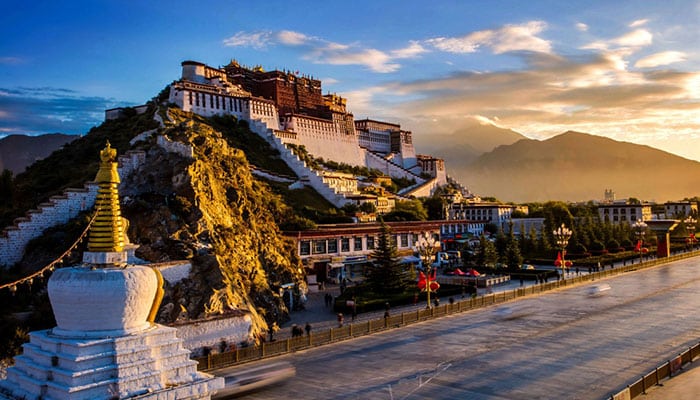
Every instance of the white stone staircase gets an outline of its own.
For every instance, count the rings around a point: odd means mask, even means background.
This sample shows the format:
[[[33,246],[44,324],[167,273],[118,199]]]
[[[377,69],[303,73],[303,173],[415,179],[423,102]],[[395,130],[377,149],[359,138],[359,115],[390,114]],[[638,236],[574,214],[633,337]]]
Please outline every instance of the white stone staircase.
[[[344,195],[324,183],[321,175],[307,166],[305,162],[302,160],[275,135],[272,129],[268,128],[265,122],[257,120],[248,121],[250,129],[268,142],[274,148],[280,152],[280,156],[295,173],[303,185],[311,187],[334,206],[339,208],[350,202]]]

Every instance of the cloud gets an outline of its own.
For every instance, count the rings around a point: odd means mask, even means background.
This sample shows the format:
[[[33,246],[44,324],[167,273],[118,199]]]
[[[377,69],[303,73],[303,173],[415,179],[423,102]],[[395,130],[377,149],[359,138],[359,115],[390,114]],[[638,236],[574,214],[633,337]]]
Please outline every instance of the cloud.
[[[635,67],[640,68],[652,68],[671,64],[684,61],[686,60],[686,54],[682,52],[674,51],[666,51],[664,52],[656,53],[640,59],[635,63]]]
[[[629,24],[629,28],[633,28],[641,26],[646,25],[649,20],[647,19],[638,19],[640,20],[636,20]]]
[[[224,46],[242,46],[260,49],[275,45],[279,45],[297,48],[302,51],[302,58],[318,64],[345,65],[361,65],[374,72],[384,73],[395,72],[402,66],[394,60],[414,58],[427,51],[416,41],[410,41],[407,47],[388,51],[388,52],[372,48],[363,48],[356,44],[346,44],[334,42],[295,31],[283,30],[276,32],[239,32],[233,36],[224,40]]]
[[[588,25],[580,22],[576,24],[576,29],[580,31],[584,32],[588,31]]]
[[[537,138],[543,138],[569,130],[575,130],[615,137],[619,140],[635,141],[642,136],[649,137],[665,133],[675,136],[700,131],[700,77],[700,72],[688,72],[668,70],[628,70],[623,56],[629,52],[605,50],[584,55],[566,56],[540,53],[518,53],[526,66],[520,70],[490,71],[460,71],[434,79],[425,79],[387,83],[378,88],[367,88],[363,93],[363,108],[392,110],[394,120],[398,120],[416,135],[437,134],[448,134],[465,128],[465,116],[488,116],[484,121]],[[665,54],[656,59],[668,61],[681,55]],[[350,108],[354,110],[355,104],[349,101]]]
[[[653,40],[653,35],[648,31],[644,29],[636,29],[623,35],[612,39],[592,42],[582,47],[583,49],[598,50],[607,50],[613,48],[622,49],[626,49],[631,52],[639,48],[650,45]]]
[[[648,31],[644,29],[637,29],[613,40],[612,43],[616,44],[620,46],[631,47],[640,47],[650,45],[652,42],[652,34]]]
[[[272,37],[272,33],[268,31],[259,31],[257,32],[238,32],[233,36],[223,40],[223,45],[230,47],[250,47],[260,49],[267,47],[271,43]]]
[[[544,21],[531,21],[524,24],[516,25],[507,25],[501,28],[494,30],[485,30],[473,32],[464,36],[455,38],[445,37],[440,37],[426,40],[426,43],[442,51],[453,53],[471,53],[475,52],[482,47],[489,47],[493,53],[500,54],[509,52],[524,51],[547,53],[552,51],[550,42],[537,36],[548,27]]]
[[[293,46],[302,45],[306,43],[310,39],[307,35],[297,32],[285,30],[281,31],[276,35],[280,43]]]
[[[391,51],[390,53],[393,58],[401,59],[408,58],[414,58],[428,51],[417,41],[411,41],[408,47],[401,49]]]
[[[104,111],[107,109],[127,105],[107,98],[83,96],[75,91],[69,89],[49,87],[20,87],[18,88],[0,88],[0,131],[9,134],[37,134],[58,132],[73,134],[84,133],[104,120]]]

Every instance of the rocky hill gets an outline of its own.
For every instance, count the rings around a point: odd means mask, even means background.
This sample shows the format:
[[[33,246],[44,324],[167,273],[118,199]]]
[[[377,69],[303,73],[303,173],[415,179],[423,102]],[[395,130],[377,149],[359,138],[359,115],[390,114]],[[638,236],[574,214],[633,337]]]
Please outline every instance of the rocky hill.
[[[288,207],[264,184],[251,175],[250,166],[243,151],[232,147],[223,135],[202,120],[195,121],[185,114],[174,111],[177,123],[160,132],[174,141],[191,145],[195,155],[191,160],[152,146],[148,153],[146,165],[124,181],[124,195],[129,199],[123,210],[124,214],[131,222],[129,234],[140,246],[137,255],[150,261],[160,261],[172,259],[191,259],[193,268],[190,278],[167,290],[160,317],[162,321],[170,321],[177,317],[181,304],[186,308],[190,317],[198,317],[237,309],[248,310],[253,318],[255,330],[265,330],[268,322],[285,320],[288,313],[279,294],[280,285],[290,283],[304,286],[301,266],[292,242],[281,235],[276,218],[281,219],[289,212]]]
[[[524,139],[510,145],[501,146],[480,156],[468,166],[455,172],[449,171],[476,193],[493,196],[501,200],[519,202],[558,200],[571,201],[584,201],[603,198],[604,189],[613,189],[619,198],[634,197],[645,200],[661,202],[696,196],[700,190],[700,163],[680,157],[646,146],[616,141],[606,138],[578,132],[568,132],[543,141]]]
[[[45,158],[55,150],[79,137],[76,135],[69,135],[57,133],[56,133],[35,136],[19,135],[11,135],[0,139],[0,170],[7,169],[13,172],[15,175],[24,171],[30,165],[36,161]]]
[[[60,153],[45,162],[60,165],[66,157],[94,179],[94,160],[99,160],[99,151],[79,159],[70,154],[83,154],[94,147],[103,146],[106,139],[118,143],[120,155],[127,150],[142,150],[146,152],[146,162],[137,172],[121,178],[122,213],[130,222],[128,232],[131,242],[140,245],[136,256],[151,262],[191,260],[192,271],[188,278],[168,288],[158,318],[159,322],[167,323],[183,317],[182,308],[186,309],[188,318],[193,319],[235,310],[248,311],[252,317],[254,334],[266,330],[268,323],[286,321],[289,313],[280,295],[281,284],[294,284],[304,290],[303,271],[292,241],[282,235],[277,223],[296,218],[293,211],[263,181],[255,179],[245,153],[233,145],[241,139],[234,137],[237,132],[251,134],[246,125],[231,118],[212,120],[170,109],[171,120],[154,135],[129,146],[128,140],[139,135],[148,124],[137,123],[141,119],[154,117],[154,109],[148,114],[106,123],[94,129],[59,158]],[[35,240],[20,267],[26,271],[41,266],[66,249],[58,247],[54,232],[52,237]],[[193,147],[192,158],[166,151],[156,143],[156,135],[164,135],[174,142]],[[18,185],[27,185],[39,179],[35,174],[36,167],[18,177]],[[265,141],[250,143],[254,139],[248,138],[249,145],[255,146],[257,152],[263,152]],[[68,177],[55,177],[56,187]],[[275,169],[274,156],[267,166]],[[79,223],[83,225],[88,221],[84,215]]]

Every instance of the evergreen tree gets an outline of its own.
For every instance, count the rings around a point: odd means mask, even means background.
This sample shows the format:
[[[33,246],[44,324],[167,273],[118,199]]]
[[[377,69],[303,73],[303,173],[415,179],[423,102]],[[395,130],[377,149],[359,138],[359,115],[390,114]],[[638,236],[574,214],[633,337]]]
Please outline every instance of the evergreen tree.
[[[476,254],[475,259],[477,265],[482,266],[492,266],[496,263],[498,259],[498,254],[495,245],[483,235],[479,237],[480,243],[479,248]]]
[[[505,241],[505,246],[502,257],[502,262],[507,265],[508,269],[513,270],[518,270],[523,260],[522,254],[520,250],[520,246],[519,242],[514,233],[512,220],[509,224],[509,230],[506,236]]]
[[[408,277],[399,261],[397,247],[390,228],[382,221],[376,247],[372,254],[374,261],[373,265],[370,269],[367,282],[376,293],[399,293],[405,290],[409,286]]]
[[[506,264],[509,270],[518,270],[523,262],[523,258],[520,251],[517,241],[509,241],[507,244],[504,257],[505,264]]]

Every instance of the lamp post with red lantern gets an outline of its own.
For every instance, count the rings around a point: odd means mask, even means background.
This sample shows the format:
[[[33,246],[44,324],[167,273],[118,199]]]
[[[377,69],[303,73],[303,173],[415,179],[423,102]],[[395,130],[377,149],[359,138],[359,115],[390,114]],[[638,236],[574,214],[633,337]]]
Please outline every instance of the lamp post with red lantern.
[[[687,241],[688,241],[690,249],[690,251],[694,251],[695,242],[696,244],[697,240],[695,236],[695,226],[697,221],[692,217],[694,216],[688,216],[684,221],[685,226],[687,231],[688,231],[688,237]]]
[[[567,266],[565,259],[566,247],[571,236],[573,232],[569,229],[562,222],[561,226],[553,231],[553,235],[555,240],[557,244],[561,250],[561,260],[557,259],[561,264],[562,274],[562,278],[565,274],[565,269]]]
[[[418,283],[418,287],[426,292],[427,296],[427,308],[431,308],[430,293],[437,290],[439,288],[439,284],[433,275],[432,266],[432,262],[436,247],[436,241],[432,234],[427,232],[422,235],[420,235],[414,247],[414,249],[421,257],[426,273],[425,277],[421,276]]]
[[[639,252],[640,264],[641,264],[643,260],[642,256],[643,252],[643,245],[642,247],[644,237],[648,226],[644,221],[640,219],[635,222],[632,226],[634,230],[638,240],[636,248]]]

